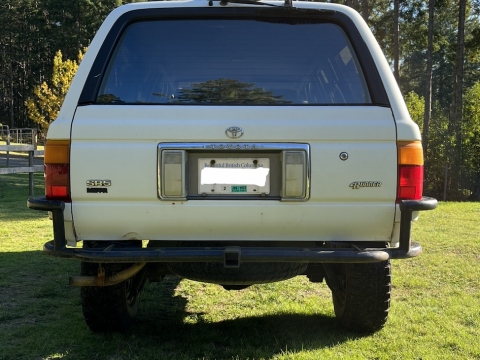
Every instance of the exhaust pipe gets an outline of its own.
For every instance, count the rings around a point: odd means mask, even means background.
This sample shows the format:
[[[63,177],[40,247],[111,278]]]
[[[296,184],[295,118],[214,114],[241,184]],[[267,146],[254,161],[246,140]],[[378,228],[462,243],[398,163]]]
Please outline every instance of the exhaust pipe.
[[[132,277],[138,273],[146,264],[146,262],[140,262],[142,263],[137,263],[126,269],[120,272],[105,278],[105,271],[103,267],[99,267],[99,271],[97,276],[74,276],[69,278],[69,286],[90,286],[101,287],[115,285]]]

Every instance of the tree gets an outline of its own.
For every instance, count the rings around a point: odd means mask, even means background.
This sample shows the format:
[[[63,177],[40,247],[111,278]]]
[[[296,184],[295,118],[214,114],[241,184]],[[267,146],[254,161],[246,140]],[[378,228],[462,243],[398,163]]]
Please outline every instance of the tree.
[[[405,102],[410,114],[410,116],[414,122],[418,125],[421,131],[423,127],[424,107],[425,99],[417,94],[411,90],[404,98]]]
[[[366,23],[369,24],[369,1],[367,0],[362,0],[361,4],[362,10],[362,16]]]
[[[53,77],[51,64],[58,50],[62,51],[63,56],[70,59],[75,59],[79,50],[89,45],[99,27],[108,14],[119,5],[138,1],[128,0],[27,0],[0,0],[0,119],[4,124],[8,123],[12,127],[33,127],[35,123],[29,118],[27,108],[24,104],[27,98],[32,96],[34,87]]]
[[[393,22],[394,26],[393,30],[394,46],[393,44],[394,52],[394,75],[396,79],[397,83],[400,83],[399,57],[400,56],[399,43],[399,0],[394,0],[394,15]]]
[[[78,55],[78,63],[74,60],[69,60],[63,61],[61,51],[58,51],[54,59],[53,74],[50,86],[45,82],[34,88],[34,98],[28,98],[25,104],[27,108],[29,117],[40,126],[41,132],[45,134],[51,122],[55,120],[57,117],[66,94],[86,50],[82,51]]]
[[[461,144],[462,140],[460,128],[462,120],[463,92],[464,70],[465,32],[466,0],[459,0],[458,19],[457,45],[453,86],[453,92],[451,105],[449,130],[454,140],[453,145],[450,149],[450,158],[449,160],[452,167],[452,186],[454,193],[459,189],[459,182],[461,167]]]
[[[427,58],[426,80],[425,99],[424,113],[423,126],[423,131],[422,133],[423,137],[424,157],[426,157],[428,145],[428,136],[430,119],[431,115],[432,93],[432,79],[433,57],[433,36],[434,14],[435,0],[429,0],[429,12],[428,35]]]
[[[480,200],[480,82],[476,82],[471,88],[466,89],[464,97],[463,115],[464,119],[461,130],[463,139],[462,150],[462,164],[464,176],[464,183],[462,187],[467,189],[471,189],[471,200]]]
[[[445,167],[447,163],[447,153],[451,140],[448,130],[448,118],[446,115],[446,111],[441,107],[439,102],[435,101],[432,106],[432,118],[430,124],[427,154],[425,158],[424,173],[424,193],[427,195],[442,199],[444,194]]]

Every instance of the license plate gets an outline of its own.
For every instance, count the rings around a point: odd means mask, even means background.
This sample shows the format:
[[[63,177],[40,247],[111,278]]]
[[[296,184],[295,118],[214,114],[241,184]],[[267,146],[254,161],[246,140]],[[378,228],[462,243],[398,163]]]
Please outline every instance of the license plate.
[[[198,161],[198,194],[205,194],[216,195],[227,194],[269,194],[270,190],[270,160],[267,158],[200,158]]]

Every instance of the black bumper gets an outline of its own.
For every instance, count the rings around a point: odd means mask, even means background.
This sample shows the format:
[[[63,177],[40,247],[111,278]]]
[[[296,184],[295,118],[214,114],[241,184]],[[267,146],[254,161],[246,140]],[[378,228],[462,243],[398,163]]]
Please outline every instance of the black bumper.
[[[50,256],[74,259],[88,262],[103,263],[162,262],[221,262],[227,267],[238,267],[240,263],[253,262],[290,262],[335,263],[368,263],[384,261],[388,259],[404,259],[418,256],[422,250],[421,246],[414,242],[410,243],[412,212],[417,211],[434,210],[438,204],[436,199],[424,197],[420,200],[401,200],[400,247],[383,249],[375,248],[285,248],[233,247],[147,248],[135,249],[110,246],[102,249],[87,249],[67,248],[64,227],[64,203],[60,201],[49,201],[43,197],[28,199],[27,205],[30,209],[53,212],[54,240],[46,243],[43,250]]]

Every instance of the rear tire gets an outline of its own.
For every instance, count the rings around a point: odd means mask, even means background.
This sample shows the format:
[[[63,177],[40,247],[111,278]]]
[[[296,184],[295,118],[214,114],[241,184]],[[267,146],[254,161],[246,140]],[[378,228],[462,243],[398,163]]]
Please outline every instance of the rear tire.
[[[384,262],[363,264],[332,264],[328,265],[333,272],[335,277],[333,280],[327,276],[327,284],[331,289],[335,314],[340,325],[349,330],[365,333],[372,333],[381,329],[387,321],[390,303],[391,283],[391,270],[390,259]]]
[[[133,322],[138,312],[139,298],[139,292],[144,282],[145,276],[144,269],[133,277],[115,285],[102,287],[81,287],[81,300],[84,317],[88,327],[95,332],[122,332],[127,330]],[[92,276],[97,275],[98,268],[98,264],[93,263],[81,262],[81,275]],[[127,268],[131,264],[103,264],[106,277],[119,272]]]

